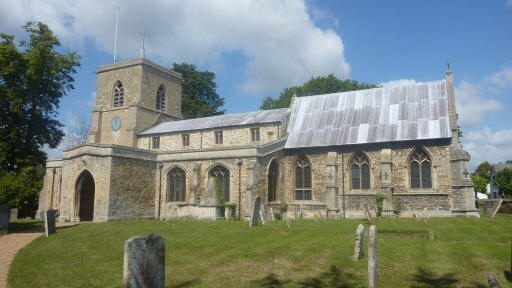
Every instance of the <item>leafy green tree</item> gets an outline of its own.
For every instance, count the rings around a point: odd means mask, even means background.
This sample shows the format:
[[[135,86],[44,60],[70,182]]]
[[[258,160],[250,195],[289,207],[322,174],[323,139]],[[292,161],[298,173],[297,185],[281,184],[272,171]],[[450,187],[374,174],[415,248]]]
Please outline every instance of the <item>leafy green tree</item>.
[[[61,45],[46,24],[29,22],[22,27],[29,35],[28,41],[20,41],[16,43],[13,36],[0,33],[0,184],[0,200],[22,209],[26,208],[21,203],[29,200],[37,206],[37,193],[40,186],[46,155],[41,149],[44,145],[54,148],[58,146],[64,136],[61,123],[55,119],[60,100],[68,91],[74,88],[72,84],[74,80],[72,75],[79,64],[79,56],[74,52],[63,54],[56,50]]]
[[[475,186],[475,190],[478,192],[485,194],[487,193],[486,188],[487,183],[488,185],[488,181],[484,178],[479,176],[471,175],[471,179],[473,182]]]
[[[264,98],[260,108],[265,110],[282,108],[286,108],[290,106],[291,99],[295,93],[298,97],[303,96],[315,95],[332,93],[375,88],[375,85],[364,83],[360,83],[354,80],[341,80],[332,74],[331,74],[326,77],[322,77],[312,78],[301,86],[295,86],[284,89],[277,99],[270,97]]]
[[[505,168],[497,174],[495,181],[495,183],[499,189],[500,194],[503,198],[512,196],[512,169]]]
[[[488,162],[486,161],[479,164],[476,169],[472,174],[474,176],[482,177],[482,178],[486,179],[487,183],[489,183],[490,179],[491,164]]]
[[[512,160],[508,160],[504,163],[507,164],[512,164]]]
[[[205,71],[198,71],[194,65],[185,63],[179,64],[173,62],[173,70],[182,74],[183,78],[182,89],[182,113],[185,119],[220,115],[224,114],[225,110],[219,110],[224,104],[224,99],[217,94],[216,90],[215,75],[213,72]]]

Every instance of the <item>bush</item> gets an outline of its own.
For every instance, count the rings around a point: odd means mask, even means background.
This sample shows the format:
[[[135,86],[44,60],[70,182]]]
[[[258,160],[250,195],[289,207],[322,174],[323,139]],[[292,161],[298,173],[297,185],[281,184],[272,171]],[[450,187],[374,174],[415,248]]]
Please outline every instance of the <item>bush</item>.
[[[386,198],[382,193],[378,192],[376,195],[377,209],[377,215],[379,218],[382,214],[383,204],[384,199],[386,199]]]

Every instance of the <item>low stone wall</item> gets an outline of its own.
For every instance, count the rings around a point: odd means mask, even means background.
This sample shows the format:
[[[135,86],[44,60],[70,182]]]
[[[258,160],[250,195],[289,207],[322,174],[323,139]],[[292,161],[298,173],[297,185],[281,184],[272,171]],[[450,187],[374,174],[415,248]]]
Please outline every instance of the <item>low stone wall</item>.
[[[479,201],[479,202],[479,209],[481,213],[490,213],[491,210],[498,201],[498,199],[486,199]],[[504,199],[498,213],[512,214],[512,199]],[[480,205],[483,201],[483,206]]]

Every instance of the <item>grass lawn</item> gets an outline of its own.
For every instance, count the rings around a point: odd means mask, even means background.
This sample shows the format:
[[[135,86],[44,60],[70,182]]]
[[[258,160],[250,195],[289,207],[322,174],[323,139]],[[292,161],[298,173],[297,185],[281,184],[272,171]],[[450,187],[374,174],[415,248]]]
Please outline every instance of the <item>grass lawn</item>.
[[[368,227],[366,220],[293,220],[290,228],[282,221],[276,221],[264,226],[249,228],[247,222],[227,221],[198,221],[194,220],[158,221],[141,220],[83,224],[60,230],[50,238],[40,237],[19,252],[12,265],[8,280],[10,287],[122,287],[124,241],[135,235],[160,234],[166,239],[166,287],[367,287],[367,236],[364,240],[365,252],[362,260],[352,261],[356,225],[363,223]],[[413,219],[386,219],[376,220],[379,233],[379,287],[487,287],[486,280],[489,274],[494,274],[505,288],[511,285],[503,272],[510,269],[511,261],[512,215],[500,215],[493,219],[437,218],[424,221]],[[429,229],[433,229],[436,239],[396,237],[410,233],[423,234]]]

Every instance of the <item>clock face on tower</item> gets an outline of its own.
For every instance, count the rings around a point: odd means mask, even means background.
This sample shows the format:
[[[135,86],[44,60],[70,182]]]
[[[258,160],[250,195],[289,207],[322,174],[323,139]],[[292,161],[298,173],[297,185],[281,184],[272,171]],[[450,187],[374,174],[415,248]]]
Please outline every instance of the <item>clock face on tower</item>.
[[[111,128],[113,132],[114,130],[114,132],[119,130],[121,126],[121,119],[117,117],[113,117],[111,121]]]

